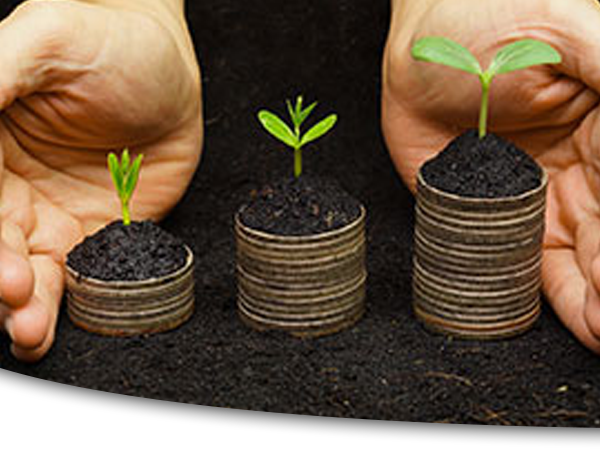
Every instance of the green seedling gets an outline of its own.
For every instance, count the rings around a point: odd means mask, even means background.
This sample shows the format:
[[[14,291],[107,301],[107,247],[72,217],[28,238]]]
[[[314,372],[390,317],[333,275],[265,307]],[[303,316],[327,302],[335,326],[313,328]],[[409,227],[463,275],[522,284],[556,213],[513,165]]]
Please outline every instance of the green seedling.
[[[130,214],[129,203],[138,181],[141,163],[143,158],[141,154],[131,163],[129,152],[127,148],[122,153],[120,162],[116,155],[113,153],[108,154],[108,165],[114,185],[117,191],[121,203],[123,224],[127,226],[131,224],[131,218]]]
[[[301,95],[299,96],[294,107],[289,100],[286,103],[291,120],[293,129],[276,115],[266,110],[261,110],[258,114],[258,119],[266,130],[272,135],[294,150],[294,174],[297,179],[302,173],[302,148],[309,143],[319,138],[324,135],[333,128],[337,121],[337,115],[332,114],[320,121],[303,134],[301,132],[301,127],[304,122],[316,107],[318,103],[314,103],[303,109],[303,99]]]
[[[489,67],[484,72],[478,61],[469,51],[459,44],[447,38],[431,36],[420,39],[412,46],[412,57],[421,61],[436,63],[455,68],[478,76],[482,86],[482,94],[479,124],[479,138],[485,137],[487,130],[490,85],[496,75],[507,73],[540,64],[556,64],[561,62],[561,56],[554,48],[547,44],[533,39],[526,39],[514,42],[499,50]]]

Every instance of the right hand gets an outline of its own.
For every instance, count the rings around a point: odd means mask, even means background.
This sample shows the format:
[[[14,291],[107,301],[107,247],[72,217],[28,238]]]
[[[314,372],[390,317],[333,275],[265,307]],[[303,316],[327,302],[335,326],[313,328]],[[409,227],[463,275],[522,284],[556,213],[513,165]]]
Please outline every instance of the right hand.
[[[393,16],[384,60],[383,129],[389,149],[398,171],[413,191],[419,166],[438,152],[456,135],[465,129],[476,127],[481,94],[477,78],[442,66],[414,61],[410,55],[410,48],[416,39],[429,35],[444,36],[455,40],[472,51],[486,67],[500,47],[522,38],[537,38],[554,46],[563,56],[563,63],[555,67],[541,66],[496,77],[491,88],[490,130],[506,137],[532,154],[549,173],[547,221],[542,270],[543,287],[549,301],[566,326],[589,348],[600,354],[600,6],[596,0],[396,0],[393,4]]]

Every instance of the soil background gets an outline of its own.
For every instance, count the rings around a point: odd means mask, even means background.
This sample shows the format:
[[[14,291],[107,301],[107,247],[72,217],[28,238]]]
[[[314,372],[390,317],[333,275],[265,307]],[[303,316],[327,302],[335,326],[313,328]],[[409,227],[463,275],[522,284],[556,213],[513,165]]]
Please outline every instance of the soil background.
[[[388,26],[389,8],[388,0],[295,0],[289,3],[273,0],[189,0],[187,13],[203,71],[206,141],[202,163],[186,195],[162,226],[183,238],[197,253],[197,309],[191,320],[178,330],[164,334],[128,339],[103,338],[75,328],[62,311],[54,349],[37,365],[21,365],[10,356],[8,339],[0,337],[0,361],[3,368],[35,377],[98,390],[157,399],[222,407],[325,416],[429,422],[563,426],[600,426],[600,359],[583,348],[560,324],[547,304],[534,330],[514,340],[498,342],[462,341],[426,332],[414,318],[411,309],[411,253],[414,200],[395,173],[381,137],[379,125],[380,63]],[[368,313],[354,328],[337,335],[310,341],[297,340],[280,334],[260,334],[247,329],[236,316],[232,215],[252,190],[292,172],[293,156],[265,133],[255,119],[256,111],[264,106],[284,114],[282,100],[300,95],[323,102],[314,117],[336,111],[341,119],[334,132],[304,151],[305,172],[332,177],[368,207]],[[0,6],[5,16],[17,2],[10,0]]]

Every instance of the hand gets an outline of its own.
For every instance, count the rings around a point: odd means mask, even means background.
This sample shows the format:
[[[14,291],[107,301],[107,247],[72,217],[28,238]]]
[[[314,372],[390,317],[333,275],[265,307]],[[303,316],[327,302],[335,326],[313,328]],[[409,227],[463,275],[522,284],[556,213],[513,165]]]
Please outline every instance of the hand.
[[[393,6],[393,16],[384,59],[383,129],[390,152],[400,174],[413,191],[419,166],[438,152],[456,135],[470,127],[476,127],[480,97],[479,83],[476,77],[437,65],[415,62],[410,56],[410,48],[415,39],[430,35],[444,36],[456,40],[475,54],[485,68],[499,49],[510,42],[527,37],[539,39],[553,45],[563,56],[563,63],[555,67],[537,67],[497,77],[491,87],[490,130],[511,140],[533,155],[549,174],[547,222],[542,270],[544,292],[564,324],[589,348],[600,353],[600,16],[600,7],[596,0],[491,0],[484,2],[465,0],[396,0]]]
[[[150,9],[150,4],[162,5],[160,1],[78,1],[40,0],[25,3],[0,25],[0,151],[1,217],[2,239],[0,243],[0,322],[12,339],[12,353],[24,361],[35,361],[45,354],[53,342],[55,324],[64,286],[64,263],[66,255],[73,245],[109,221],[120,217],[120,206],[106,167],[106,153],[129,147],[133,154],[142,153],[146,156],[132,205],[134,218],[160,218],[175,204],[185,191],[199,160],[202,138],[199,70],[181,11],[175,12],[176,8]]]

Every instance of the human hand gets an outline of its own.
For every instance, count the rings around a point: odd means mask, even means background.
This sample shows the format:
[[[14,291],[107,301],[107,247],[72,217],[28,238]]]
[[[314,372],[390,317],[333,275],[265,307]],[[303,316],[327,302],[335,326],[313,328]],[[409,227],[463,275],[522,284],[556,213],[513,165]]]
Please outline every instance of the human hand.
[[[133,205],[133,217],[158,219],[168,211],[183,194],[198,163],[202,141],[200,79],[199,70],[184,19],[182,0],[126,0],[87,1],[39,0],[24,3],[0,25],[0,181],[2,193],[0,208],[2,238],[0,244],[0,327],[4,327],[12,339],[12,353],[23,361],[36,361],[46,353],[54,340],[54,328],[63,291],[65,255],[74,244],[120,214],[119,202],[106,169],[106,153],[129,147],[134,154],[144,153],[145,159]]]
[[[438,152],[455,136],[467,128],[476,127],[480,97],[479,81],[475,77],[435,65],[415,62],[409,54],[415,39],[431,35],[449,37],[475,53],[485,69],[499,49],[510,42],[525,38],[534,38],[549,43],[563,55],[563,63],[557,66],[536,67],[496,78],[491,89],[490,114],[490,130],[511,140],[535,157],[549,174],[547,222],[542,269],[543,289],[550,303],[565,325],[589,348],[600,354],[600,29],[600,7],[596,0],[491,0],[484,2],[464,0],[396,0],[384,60],[382,111],[382,125],[387,144],[398,171],[414,192],[419,166]]]

